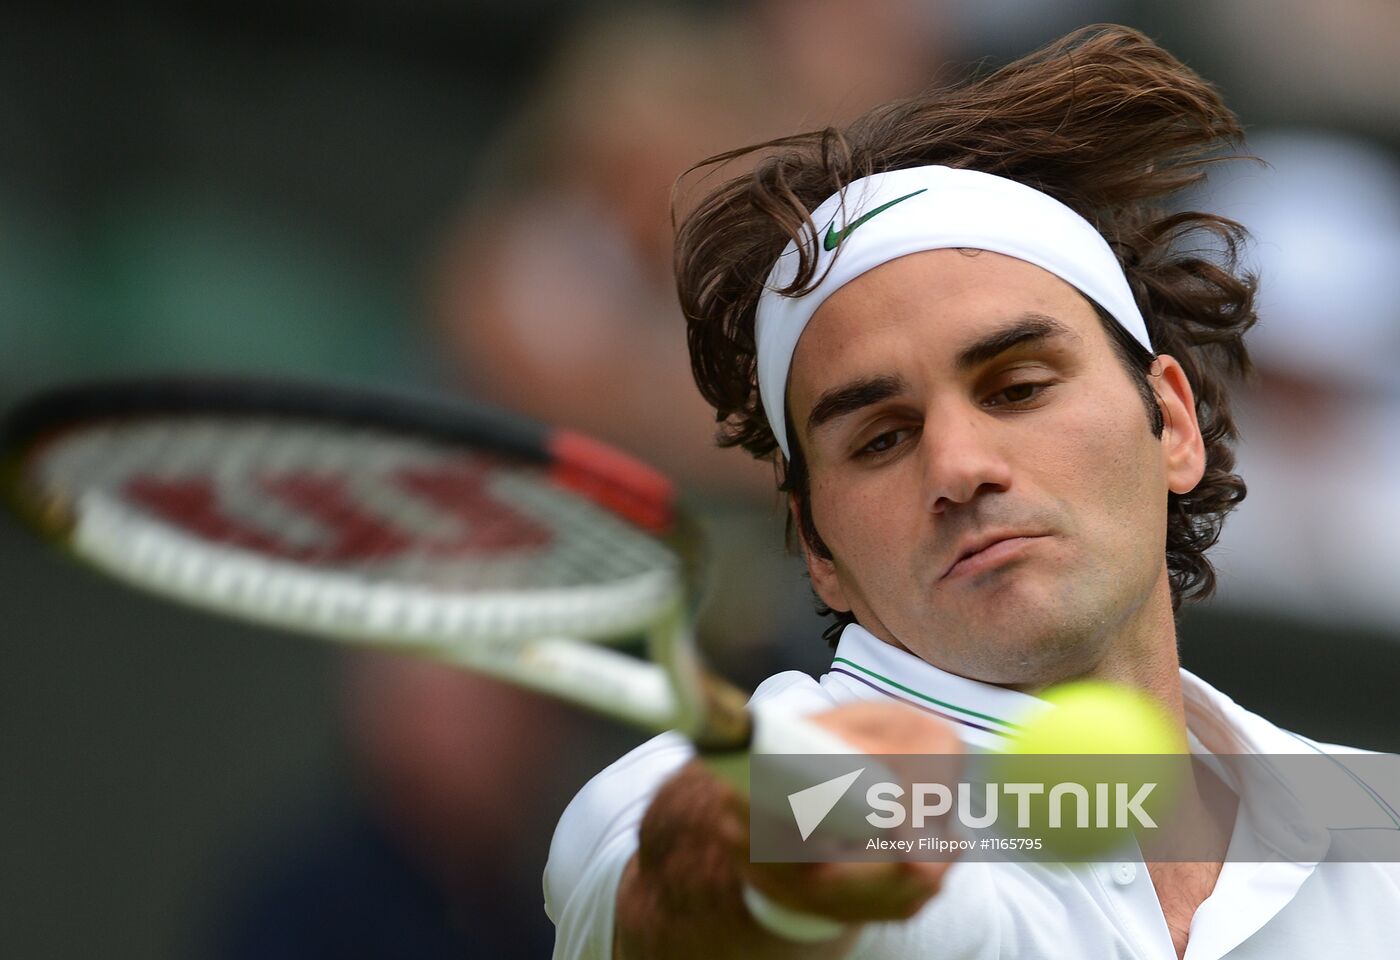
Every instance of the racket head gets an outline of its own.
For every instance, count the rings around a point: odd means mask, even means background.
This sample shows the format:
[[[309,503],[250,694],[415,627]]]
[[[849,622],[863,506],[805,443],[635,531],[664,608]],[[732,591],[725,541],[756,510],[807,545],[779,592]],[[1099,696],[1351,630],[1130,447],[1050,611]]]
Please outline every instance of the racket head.
[[[698,527],[664,476],[604,443],[488,409],[390,393],[274,380],[171,377],[78,384],[45,391],[11,410],[0,426],[0,494],[33,529],[109,575],[183,603],[289,630],[390,647],[448,653],[469,647],[485,651],[554,635],[603,644],[635,639],[695,601],[702,567]]]

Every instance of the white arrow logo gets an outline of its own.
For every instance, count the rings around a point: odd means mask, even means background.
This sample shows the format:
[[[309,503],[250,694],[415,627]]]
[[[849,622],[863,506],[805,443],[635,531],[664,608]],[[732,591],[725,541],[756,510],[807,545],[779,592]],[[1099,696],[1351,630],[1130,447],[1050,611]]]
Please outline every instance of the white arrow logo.
[[[807,840],[865,770],[862,768],[788,795],[788,799],[803,841]]]

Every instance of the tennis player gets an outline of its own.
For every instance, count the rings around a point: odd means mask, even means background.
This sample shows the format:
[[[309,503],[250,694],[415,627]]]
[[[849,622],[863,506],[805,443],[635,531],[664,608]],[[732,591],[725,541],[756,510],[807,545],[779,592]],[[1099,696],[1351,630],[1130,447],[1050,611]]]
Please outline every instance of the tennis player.
[[[834,665],[819,681],[791,672],[764,682],[754,700],[802,711],[864,751],[945,753],[998,744],[1005,724],[1053,682],[1089,676],[1135,685],[1168,709],[1196,753],[1340,752],[1277,728],[1179,667],[1174,616],[1182,602],[1211,594],[1215,580],[1206,553],[1245,486],[1234,473],[1228,379],[1249,369],[1243,336],[1254,320],[1252,280],[1233,268],[1236,225],[1208,213],[1167,213],[1154,205],[1203,176],[1205,163],[1241,131],[1212,87],[1139,33],[1113,26],[1079,32],[984,79],[879,108],[850,126],[758,146],[755,172],[717,189],[680,227],[677,266],[696,379],[722,425],[722,442],[775,461],[816,595],[833,618]],[[1242,804],[1225,777],[1197,776],[1182,801],[1206,824],[1214,856],[1197,863],[845,863],[782,865],[749,863],[746,804],[702,767],[682,738],[664,734],[596,776],[568,808],[557,831],[544,883],[559,958],[892,957],[1296,958],[1392,956],[1400,937],[1400,870],[1395,864],[1226,862]]]

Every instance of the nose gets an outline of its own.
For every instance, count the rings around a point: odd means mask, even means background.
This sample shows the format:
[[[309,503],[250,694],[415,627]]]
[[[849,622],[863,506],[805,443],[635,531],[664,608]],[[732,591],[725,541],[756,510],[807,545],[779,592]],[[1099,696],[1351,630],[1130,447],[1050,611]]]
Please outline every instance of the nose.
[[[996,441],[993,422],[973,411],[960,412],[954,416],[936,416],[930,411],[920,436],[920,455],[922,459],[927,509],[934,514],[940,514],[969,503],[981,495],[1009,490],[1011,482],[1010,465]]]

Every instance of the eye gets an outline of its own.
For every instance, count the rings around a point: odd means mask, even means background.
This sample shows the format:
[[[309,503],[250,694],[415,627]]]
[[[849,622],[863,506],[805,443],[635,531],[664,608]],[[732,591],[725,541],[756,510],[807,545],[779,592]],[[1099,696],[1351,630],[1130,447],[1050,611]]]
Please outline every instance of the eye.
[[[1007,406],[1014,407],[1027,405],[1038,399],[1042,393],[1053,384],[1046,382],[1023,382],[1011,385],[991,395],[985,405],[992,406]]]
[[[890,450],[899,445],[913,432],[911,428],[900,428],[879,434],[856,452],[856,457],[868,457],[877,456]]]

